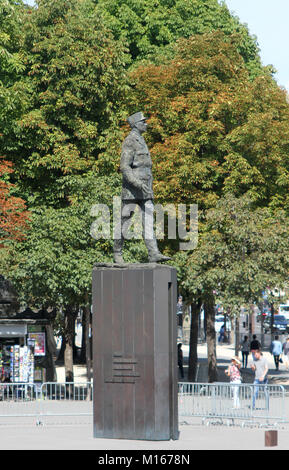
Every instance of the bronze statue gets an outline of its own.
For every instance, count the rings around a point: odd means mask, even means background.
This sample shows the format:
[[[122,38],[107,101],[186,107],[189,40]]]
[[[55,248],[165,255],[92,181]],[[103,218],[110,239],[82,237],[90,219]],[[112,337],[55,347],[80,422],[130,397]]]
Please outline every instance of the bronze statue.
[[[140,111],[127,118],[132,130],[123,142],[120,167],[123,176],[122,191],[121,226],[120,237],[114,239],[114,259],[115,263],[124,263],[122,255],[122,249],[124,241],[123,227],[130,221],[134,213],[132,209],[132,205],[140,207],[142,215],[143,238],[147,248],[150,262],[166,261],[170,259],[159,252],[153,226],[154,216],[153,193],[152,184],[153,180],[152,173],[152,162],[149,150],[145,141],[142,135],[147,129],[146,117]]]

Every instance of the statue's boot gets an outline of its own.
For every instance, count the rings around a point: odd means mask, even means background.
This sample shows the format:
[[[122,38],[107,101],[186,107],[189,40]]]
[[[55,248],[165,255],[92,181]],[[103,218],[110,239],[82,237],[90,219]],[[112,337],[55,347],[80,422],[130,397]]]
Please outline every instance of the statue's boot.
[[[113,247],[114,254],[113,252],[114,258],[114,262],[117,264],[124,264],[124,260],[122,254],[122,250],[123,240],[121,239],[115,239],[114,242],[114,249]]]
[[[119,264],[124,264],[124,260],[122,255],[123,254],[114,252],[114,263]]]
[[[154,254],[153,254],[149,256],[149,262],[158,262],[167,261],[171,259],[170,257],[163,255],[159,252]]]
[[[158,262],[167,261],[171,259],[171,258],[161,254],[158,249],[156,239],[152,239],[154,240],[145,240],[146,245],[148,252],[149,262]]]

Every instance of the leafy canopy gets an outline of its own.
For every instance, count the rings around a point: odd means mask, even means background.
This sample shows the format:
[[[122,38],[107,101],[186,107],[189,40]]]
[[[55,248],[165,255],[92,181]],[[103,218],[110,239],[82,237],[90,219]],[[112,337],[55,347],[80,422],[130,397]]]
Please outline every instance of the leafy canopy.
[[[28,200],[30,205],[65,204],[69,203],[69,175],[79,175],[97,170],[97,159],[107,144],[108,134],[112,134],[118,126],[121,113],[121,104],[125,96],[127,87],[124,69],[126,58],[123,46],[114,39],[94,10],[93,3],[89,0],[57,0],[53,1],[39,0],[37,8],[27,12],[23,23],[23,37],[22,52],[25,57],[26,70],[17,86],[22,88],[24,96],[23,102],[24,109],[14,125],[14,131],[10,136],[10,147],[4,135],[2,142],[3,148],[10,152],[11,159],[15,164],[15,171],[22,189]],[[64,191],[63,187],[65,176],[68,182]]]
[[[91,284],[91,272],[94,261],[106,259],[111,250],[109,243],[97,243],[90,235],[90,226],[93,220],[90,216],[91,206],[105,197],[119,191],[120,179],[118,173],[108,178],[100,174],[110,163],[109,151],[106,159],[101,156],[108,145],[111,152],[118,143],[119,121],[122,115],[122,103],[126,94],[127,84],[125,73],[126,54],[122,44],[114,39],[99,15],[95,13],[93,3],[89,0],[56,0],[52,1],[40,0],[37,8],[24,11],[21,49],[26,69],[16,83],[22,94],[21,109],[12,126],[0,140],[1,147],[14,163],[14,181],[20,193],[26,200],[31,213],[31,230],[25,241],[15,247],[16,256],[11,261],[10,276],[27,302],[37,305],[45,304],[54,305],[82,302]]]
[[[13,172],[12,166],[11,162],[7,161],[2,157],[0,157],[0,254],[5,246],[7,249],[7,243],[11,240],[22,240],[26,231],[29,214],[26,208],[25,202],[20,198],[13,195],[13,185],[8,180],[8,175]]]
[[[233,37],[227,37],[223,32],[214,32],[179,40],[176,47],[175,58],[165,64],[141,66],[131,72],[131,80],[134,85],[134,94],[131,103],[132,109],[142,109],[150,117],[148,139],[154,163],[155,193],[158,200],[162,202],[191,202],[199,204],[200,208],[211,208],[224,193],[233,192],[237,197],[247,193],[257,204],[289,208],[288,154],[289,150],[289,108],[285,92],[279,88],[268,72],[264,69],[263,74],[251,80],[243,59],[235,46]]]
[[[127,42],[132,60],[133,66],[140,61],[146,59],[153,61],[163,60],[164,57],[172,54],[172,46],[178,38],[187,38],[194,34],[202,34],[220,30],[229,35],[236,33],[236,42],[238,50],[244,59],[251,74],[257,74],[261,66],[256,38],[250,35],[247,27],[240,23],[239,19],[230,13],[225,3],[217,0],[94,0],[98,11],[103,14],[116,39],[121,39]]]
[[[262,300],[262,292],[267,288],[272,289],[284,286],[288,279],[289,263],[287,254],[289,243],[289,221],[284,211],[279,211],[274,215],[266,208],[260,208],[254,209],[254,204],[247,195],[237,198],[228,193],[224,198],[220,199],[215,208],[206,211],[206,224],[202,226],[199,235],[199,242],[197,248],[187,256],[180,253],[177,257],[182,275],[182,287],[192,299],[198,295],[204,298],[209,294],[214,295],[214,298],[223,303],[224,307],[230,307],[231,311],[239,312],[240,305],[251,303]]]

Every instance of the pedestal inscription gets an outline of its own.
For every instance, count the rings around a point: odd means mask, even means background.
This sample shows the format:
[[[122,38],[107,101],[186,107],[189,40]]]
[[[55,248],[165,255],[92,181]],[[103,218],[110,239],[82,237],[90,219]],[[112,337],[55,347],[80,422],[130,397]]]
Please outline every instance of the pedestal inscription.
[[[137,361],[133,359],[125,358],[122,357],[122,354],[114,354],[112,358],[112,376],[104,380],[107,383],[135,383],[135,378],[140,376],[140,374],[136,373],[135,368]]]

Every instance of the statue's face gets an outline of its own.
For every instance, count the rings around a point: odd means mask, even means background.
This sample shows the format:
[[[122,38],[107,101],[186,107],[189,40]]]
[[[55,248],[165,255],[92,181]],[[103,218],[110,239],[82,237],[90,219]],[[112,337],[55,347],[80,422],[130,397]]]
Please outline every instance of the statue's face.
[[[135,126],[139,131],[141,133],[146,132],[147,128],[147,124],[145,120],[143,120],[138,122],[137,122]]]

